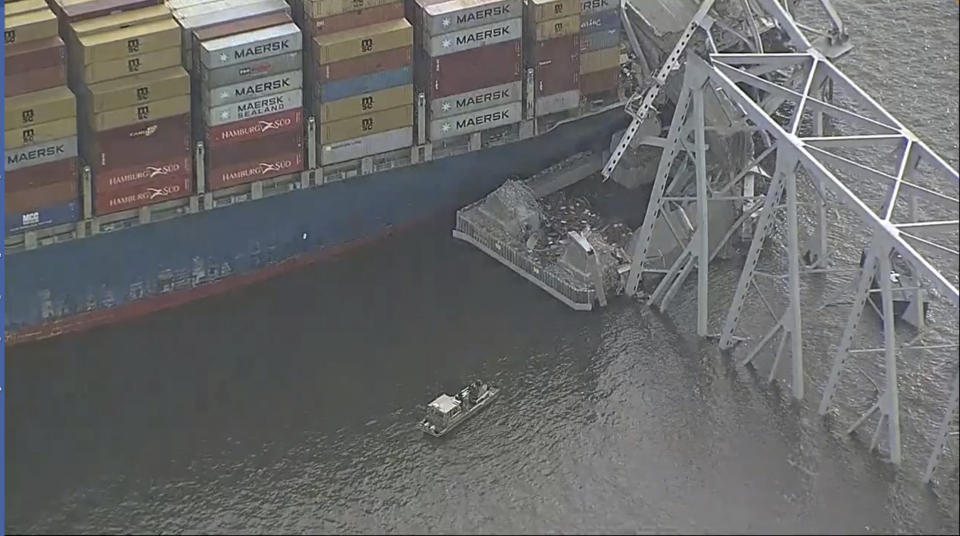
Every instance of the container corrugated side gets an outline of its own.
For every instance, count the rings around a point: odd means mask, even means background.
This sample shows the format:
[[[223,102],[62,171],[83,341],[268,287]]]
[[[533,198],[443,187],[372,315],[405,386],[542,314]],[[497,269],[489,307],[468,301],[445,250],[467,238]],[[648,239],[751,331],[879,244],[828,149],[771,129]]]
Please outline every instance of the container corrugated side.
[[[69,202],[78,199],[79,195],[78,185],[79,181],[77,175],[72,175],[40,186],[5,192],[4,207],[7,212],[20,213],[33,211],[41,207]]]
[[[505,20],[522,17],[522,0],[418,0],[418,11],[419,26],[425,33],[425,37],[433,36],[483,25],[487,25]]]
[[[439,140],[512,124],[522,120],[522,102],[515,102],[491,107],[465,114],[431,121],[429,128],[429,136],[432,141]]]
[[[577,14],[566,17],[549,20],[537,23],[528,22],[529,33],[532,38],[537,41],[544,41],[564,37],[570,35],[576,34],[580,32],[580,15]]]
[[[413,75],[411,66],[406,66],[386,71],[377,72],[352,78],[344,79],[317,85],[315,89],[314,98],[323,101],[333,101],[357,95],[413,83]]]
[[[580,4],[581,0],[527,0],[527,19],[532,22],[541,22],[561,18],[580,13]]]
[[[620,48],[614,48],[602,49],[581,54],[579,71],[581,75],[618,67],[620,64]]]
[[[619,29],[621,26],[620,15],[619,11],[606,10],[581,16],[580,29],[581,33],[586,33],[614,29]]]
[[[77,136],[71,136],[66,138],[23,147],[9,151],[5,151],[5,171],[8,172],[63,159],[77,156]]]
[[[216,190],[251,182],[299,172],[303,170],[304,165],[303,156],[303,150],[299,148],[294,148],[283,153],[274,155],[269,158],[251,160],[234,164],[227,167],[206,169],[207,188],[211,190]],[[291,145],[296,140],[290,139]]]
[[[282,11],[274,11],[263,14],[248,15],[242,12],[236,14],[236,18],[206,26],[192,31],[192,37],[194,41],[201,42],[273,26],[277,26],[293,22],[289,14]]]
[[[234,165],[238,162],[243,162],[258,159],[269,158],[277,154],[303,149],[304,136],[301,128],[297,130],[263,135],[251,140],[240,140],[236,139],[210,147],[206,154],[207,166],[216,169]]]
[[[172,17],[164,20],[137,25],[116,30],[79,37],[79,46],[76,50],[71,52],[72,57],[84,65],[88,65],[95,62],[100,62],[126,58],[181,45],[181,29]]]
[[[79,95],[80,109],[92,114],[114,109],[122,108],[188,94],[190,90],[190,81],[189,76],[182,67],[178,66],[80,87]]]
[[[390,3],[397,0],[303,0],[304,12],[311,18],[315,19],[332,16],[352,11],[363,9],[368,9]]]
[[[515,81],[522,79],[522,40],[516,39],[507,42],[475,48],[465,51],[432,58],[425,56],[419,56],[417,66],[421,71],[418,75],[418,84],[426,93],[428,99],[437,99]]]
[[[221,87],[245,81],[294,70],[302,68],[302,51],[289,54],[283,54],[249,62],[210,70],[204,69],[201,72],[202,85],[207,92],[210,88]]]
[[[4,44],[9,45],[36,40],[49,38],[58,35],[58,26],[56,14],[49,10],[38,10],[9,17],[4,19]]]
[[[523,29],[523,19],[518,17],[495,23],[435,36],[424,42],[424,48],[431,57],[436,57],[472,49],[496,44],[521,38]]]
[[[621,33],[619,29],[607,30],[580,34],[580,48],[581,54],[592,51],[609,48],[619,47],[621,40]]]
[[[610,10],[617,10],[619,13],[619,0],[581,0],[580,7],[581,5],[581,14],[588,14]]]
[[[318,107],[321,124],[325,122],[336,121],[363,114],[370,114],[397,107],[412,104],[414,93],[412,84],[404,85],[333,101],[322,101],[318,103]]]
[[[129,26],[159,21],[168,19],[172,16],[170,11],[165,5],[155,5],[155,6],[121,12],[74,22],[69,25],[69,33],[72,39],[123,28]]]
[[[107,194],[115,194],[119,192],[128,192],[133,188],[140,188],[144,185],[153,183],[158,180],[163,180],[170,177],[181,178],[192,176],[191,159],[191,152],[187,150],[168,156],[160,156],[148,154],[142,154],[135,165],[119,168],[95,170],[93,174],[93,185],[95,197],[103,197]]]
[[[89,119],[89,126],[96,131],[102,131],[179,115],[190,112],[190,95],[181,95],[172,98],[155,101],[118,109],[105,111],[94,115]]]
[[[62,20],[69,23],[100,17],[123,11],[129,11],[162,4],[162,0],[92,0],[84,2],[70,5],[65,5],[59,10],[58,17]]]
[[[273,94],[302,88],[303,74],[301,70],[296,70],[256,79],[218,88],[211,89],[204,93],[205,106],[214,107]]]
[[[280,133],[302,132],[303,108],[298,108],[245,120],[208,128],[205,133],[205,141],[208,147],[212,148],[222,144],[249,140]]]
[[[76,115],[76,105],[74,93],[67,86],[60,86],[54,88],[4,99],[4,128],[11,128],[46,122]]]
[[[5,150],[7,151],[30,145],[42,143],[76,135],[77,123],[75,115],[53,121],[5,130]]]
[[[314,19],[305,23],[306,27],[313,29],[313,36],[330,34],[381,23],[404,17],[404,3],[400,0],[395,0],[384,5],[352,11],[318,19]]]
[[[359,115],[336,121],[332,121],[320,124],[320,144],[328,144],[408,126],[413,124],[413,108],[412,104],[369,114]]]
[[[431,119],[436,119],[468,113],[489,107],[522,100],[522,81],[516,81],[437,99],[430,101],[429,106]]]
[[[581,95],[579,89],[577,89],[540,97],[535,98],[535,115],[538,117],[554,113],[575,109],[579,107]]]
[[[318,66],[316,71],[318,83],[325,83],[336,80],[340,80],[378,72],[392,70],[412,65],[413,47],[408,46],[337,62],[329,63]]]
[[[9,18],[13,16],[39,10],[49,9],[45,1],[43,0],[21,0],[23,1],[6,2],[4,6],[4,17]]]
[[[11,76],[26,73],[36,69],[41,69],[66,65],[66,47],[62,39],[58,35],[50,38],[26,42],[5,46],[4,59],[5,76]]]
[[[207,125],[214,126],[257,117],[296,108],[303,107],[302,90],[297,89],[289,91],[242,101],[208,109],[206,113]]]
[[[132,75],[178,66],[182,63],[180,46],[176,46],[145,54],[119,59],[89,64],[84,67],[82,81],[87,84],[92,84]]]
[[[59,86],[65,85],[67,81],[67,71],[66,67],[62,65],[34,70],[11,76],[6,76],[4,82],[4,97],[10,97],[30,93]]]
[[[34,188],[70,179],[78,179],[78,158],[74,157],[29,167],[6,173],[4,188],[5,192],[11,192]]]
[[[581,94],[585,96],[609,93],[615,91],[618,87],[619,76],[620,68],[614,68],[582,75],[580,78],[580,88]]]
[[[186,172],[178,172],[161,175],[144,182],[139,182],[123,188],[107,192],[102,192],[94,185],[93,205],[94,213],[98,215],[109,214],[156,204],[189,196],[193,190],[192,172],[189,158],[185,158],[176,164],[178,168],[186,168]]]
[[[202,63],[208,68],[212,69],[251,61],[276,55],[298,51],[302,49],[302,32],[296,24],[289,23],[279,26],[270,27],[202,42],[200,57]]]
[[[191,117],[188,112],[179,115],[163,118],[94,133],[85,133],[79,140],[81,153],[92,168],[96,171],[126,168],[130,168],[140,164],[145,153],[155,158],[180,155],[191,151]]]
[[[545,96],[575,89],[578,87],[580,54],[579,49],[579,34],[561,38],[538,42],[531,52],[531,56],[534,61],[536,92],[537,96]]]
[[[5,212],[5,227],[7,235],[21,232],[74,222],[80,219],[78,199],[70,202],[48,206],[25,212],[14,213],[9,211]]]
[[[345,60],[392,49],[411,46],[413,42],[412,26],[404,18],[391,21],[313,38],[317,63],[322,64]]]
[[[319,153],[321,165],[329,165],[410,147],[413,142],[413,126],[409,126],[334,143],[322,144]]]
[[[194,44],[199,48],[199,41],[193,38],[194,32],[226,23],[244,20],[255,17],[273,14],[283,14],[289,17],[291,10],[290,5],[283,0],[262,0],[255,3],[237,6],[227,10],[221,10],[189,17],[178,17],[178,21],[183,29],[183,64],[188,71],[192,71],[194,60]],[[214,39],[224,36],[213,37]]]

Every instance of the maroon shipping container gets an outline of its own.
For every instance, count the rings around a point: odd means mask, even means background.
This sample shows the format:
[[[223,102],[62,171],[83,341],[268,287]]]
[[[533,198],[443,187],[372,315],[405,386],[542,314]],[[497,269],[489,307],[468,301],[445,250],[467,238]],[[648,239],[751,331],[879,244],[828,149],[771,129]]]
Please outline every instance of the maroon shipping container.
[[[425,56],[418,58],[417,65],[426,70],[419,73],[420,87],[424,89],[428,100],[445,97],[479,89],[511,82],[522,79],[522,55],[521,40],[518,39],[493,45],[489,45],[464,51],[432,58]]]
[[[236,164],[219,168],[208,168],[206,172],[207,183],[209,190],[215,190],[302,171],[303,167],[303,150],[297,149],[274,155],[270,158],[250,160],[241,164]]]
[[[222,168],[227,167],[234,163],[266,158],[279,153],[288,151],[295,147],[299,150],[303,150],[303,133],[299,131],[274,134],[244,141],[229,142],[207,149],[207,156],[208,168]]]
[[[31,92],[52,88],[57,86],[66,85],[67,78],[66,73],[66,66],[62,64],[60,65],[38,69],[34,69],[11,76],[5,76],[4,81],[4,96],[9,97]]]
[[[141,160],[149,159],[149,163],[143,163],[125,168],[94,171],[93,176],[93,187],[96,196],[126,191],[144,184],[149,184],[168,177],[192,177],[191,155],[187,153],[173,156],[161,157],[155,157],[141,154]]]
[[[404,17],[404,2],[395,2],[389,4],[357,10],[314,20],[312,24],[314,31],[313,36],[325,35],[351,29],[390,21]],[[306,29],[310,28],[311,23],[307,22]]]
[[[4,187],[6,192],[14,192],[47,185],[52,183],[64,181],[70,178],[78,180],[78,160],[76,156],[56,161],[11,171],[5,173],[5,182]]]
[[[93,206],[95,215],[103,215],[133,209],[189,196],[193,193],[193,180],[189,171],[185,175],[180,173],[161,175],[147,181],[141,181],[120,189],[109,191],[101,191],[94,187]]]
[[[579,80],[580,90],[582,95],[596,95],[611,92],[617,90],[620,68],[614,68],[581,75]]]
[[[226,22],[205,27],[194,31],[193,34],[195,41],[201,42],[237,34],[246,32],[257,29],[270,27],[288,23],[292,21],[289,15],[284,12],[275,12],[233,20]]]
[[[317,66],[316,72],[317,80],[320,84],[335,80],[350,78],[374,72],[396,69],[412,64],[413,46],[398,48],[350,59]]]
[[[78,178],[74,176],[33,188],[27,188],[20,190],[5,192],[5,210],[9,213],[21,213],[33,211],[43,207],[68,203],[79,198]]]
[[[58,35],[45,39],[24,42],[5,46],[5,76],[8,77],[38,70],[65,65],[66,59],[66,49],[63,41]]]
[[[83,155],[94,171],[135,167],[143,162],[144,155],[148,155],[152,158],[160,158],[191,153],[190,114],[183,114],[149,122],[120,127],[94,134],[90,133],[79,138]]]
[[[534,63],[536,87],[536,95],[545,96],[572,90],[578,89],[579,77],[579,35],[575,34],[565,37],[536,42],[530,55]]]
[[[254,139],[258,139],[262,136],[271,136],[278,133],[295,133],[302,134],[303,111],[301,107],[277,113],[235,122],[213,127],[209,127],[206,133],[206,146],[209,151],[220,145],[226,144],[231,145],[235,143]]]
[[[56,13],[63,24],[132,10],[161,4],[163,0],[91,0],[91,1],[63,6],[54,1],[50,7]]]

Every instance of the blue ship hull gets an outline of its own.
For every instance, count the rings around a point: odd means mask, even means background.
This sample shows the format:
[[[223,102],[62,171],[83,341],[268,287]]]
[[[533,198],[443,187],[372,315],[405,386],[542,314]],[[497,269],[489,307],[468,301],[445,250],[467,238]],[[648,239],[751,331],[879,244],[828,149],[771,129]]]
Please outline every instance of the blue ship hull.
[[[208,210],[177,218],[10,254],[7,259],[6,333],[8,345],[52,337],[130,318],[236,288],[327,257],[350,247],[382,236],[399,227],[408,226],[469,203],[499,187],[510,176],[526,176],[584,149],[608,149],[612,133],[626,125],[627,117],[620,108],[561,125],[546,134],[513,143],[235,205]]]

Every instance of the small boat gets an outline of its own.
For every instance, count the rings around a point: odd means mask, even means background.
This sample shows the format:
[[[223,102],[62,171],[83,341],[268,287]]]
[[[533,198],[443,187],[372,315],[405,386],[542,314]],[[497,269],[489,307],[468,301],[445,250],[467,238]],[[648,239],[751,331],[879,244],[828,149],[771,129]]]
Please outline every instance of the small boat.
[[[493,387],[478,379],[452,397],[444,393],[439,396],[428,405],[425,417],[418,425],[423,432],[436,437],[441,437],[490,404],[499,392],[499,388]]]

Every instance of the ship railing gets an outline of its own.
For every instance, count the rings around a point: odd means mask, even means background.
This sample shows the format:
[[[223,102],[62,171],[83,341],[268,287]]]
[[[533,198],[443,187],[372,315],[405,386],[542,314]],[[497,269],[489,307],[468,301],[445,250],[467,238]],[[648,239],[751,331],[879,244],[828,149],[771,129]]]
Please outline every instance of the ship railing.
[[[456,225],[453,235],[457,238],[472,244],[540,287],[575,310],[592,310],[596,297],[596,291],[591,287],[575,281],[541,265],[530,256],[497,238],[482,225],[472,221],[469,213],[477,207],[476,203],[458,211],[456,217]]]

